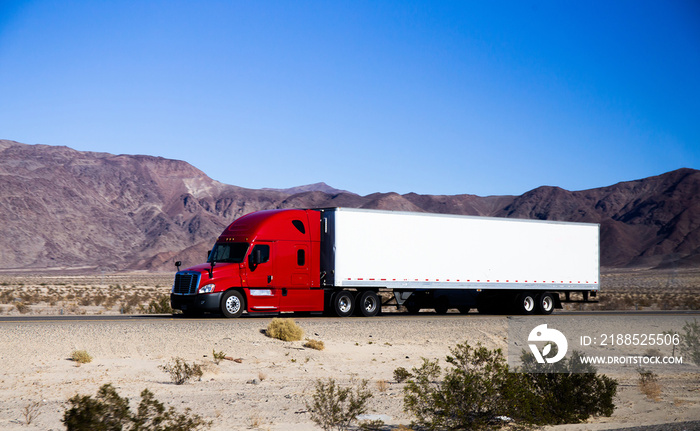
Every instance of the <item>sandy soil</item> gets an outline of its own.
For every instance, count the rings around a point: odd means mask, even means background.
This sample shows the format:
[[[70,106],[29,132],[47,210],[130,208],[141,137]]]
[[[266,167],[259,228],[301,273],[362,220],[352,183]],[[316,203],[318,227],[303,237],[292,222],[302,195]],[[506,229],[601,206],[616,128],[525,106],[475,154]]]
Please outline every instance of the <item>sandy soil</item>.
[[[317,430],[306,410],[305,400],[310,398],[316,378],[332,377],[343,384],[355,379],[368,379],[374,396],[370,403],[372,411],[390,425],[410,425],[411,418],[402,409],[402,385],[393,381],[393,370],[399,367],[409,368],[420,365],[421,357],[445,359],[450,347],[466,341],[473,345],[479,342],[490,348],[506,347],[506,318],[496,316],[460,315],[401,316],[370,318],[296,318],[308,338],[322,340],[327,348],[319,351],[302,347],[303,342],[284,342],[268,338],[261,331],[271,321],[269,317],[194,320],[156,316],[130,321],[0,322],[0,430],[64,430],[61,421],[69,398],[76,394],[93,395],[102,384],[111,383],[136,406],[141,390],[147,388],[161,401],[180,410],[188,408],[213,422],[212,430],[253,429],[270,430]],[[617,409],[611,418],[594,418],[587,424],[546,428],[553,430],[592,430],[700,419],[700,373],[660,375],[661,393],[657,400],[648,399],[638,388],[636,375],[621,375]],[[201,380],[178,386],[159,367],[176,356],[202,364],[205,371]],[[73,350],[84,350],[94,357],[93,362],[78,366],[68,358]],[[37,402],[40,415],[27,426],[24,415],[25,407]],[[242,362],[223,361],[218,365],[213,363],[212,350],[221,351]]]

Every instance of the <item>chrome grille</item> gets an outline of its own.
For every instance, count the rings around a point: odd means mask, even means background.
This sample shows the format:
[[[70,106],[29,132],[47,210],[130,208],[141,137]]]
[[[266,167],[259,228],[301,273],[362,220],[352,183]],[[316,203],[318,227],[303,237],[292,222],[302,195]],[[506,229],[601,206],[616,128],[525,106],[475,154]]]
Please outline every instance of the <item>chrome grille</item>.
[[[196,293],[199,283],[199,278],[200,274],[196,272],[183,272],[185,271],[176,273],[175,279],[172,291],[173,294],[188,295],[192,295]]]

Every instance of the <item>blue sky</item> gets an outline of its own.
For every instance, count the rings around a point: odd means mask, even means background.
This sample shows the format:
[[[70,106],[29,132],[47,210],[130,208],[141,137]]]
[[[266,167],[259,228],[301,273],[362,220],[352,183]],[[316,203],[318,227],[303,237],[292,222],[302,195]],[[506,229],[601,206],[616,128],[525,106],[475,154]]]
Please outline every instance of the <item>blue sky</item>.
[[[375,192],[496,195],[521,193],[545,184],[578,191],[659,174],[682,167],[700,168],[700,3],[696,1],[351,1],[142,1],[0,0],[0,138],[31,144],[63,145],[83,151],[152,155],[185,160],[220,182],[251,188],[288,187],[322,181],[363,195]]]

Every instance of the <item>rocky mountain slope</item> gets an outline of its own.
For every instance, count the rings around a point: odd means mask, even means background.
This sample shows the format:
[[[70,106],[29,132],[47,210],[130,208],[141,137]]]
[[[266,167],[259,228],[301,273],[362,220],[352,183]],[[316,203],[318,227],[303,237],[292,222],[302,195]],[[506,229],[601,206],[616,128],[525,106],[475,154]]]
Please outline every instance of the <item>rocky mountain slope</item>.
[[[237,217],[255,210],[274,208],[353,207],[601,223],[601,262],[603,266],[619,267],[700,266],[700,170],[682,169],[658,176],[585,191],[569,191],[554,187],[539,187],[520,196],[496,196],[482,197],[471,195],[438,196],[413,194],[379,193],[363,196],[334,189],[322,183],[290,189],[252,190],[216,182],[186,162],[155,157],[82,152],[65,147],[20,144],[12,141],[0,141],[0,269],[79,267],[96,270],[171,269],[174,260],[182,260],[185,265],[200,263],[222,229]]]

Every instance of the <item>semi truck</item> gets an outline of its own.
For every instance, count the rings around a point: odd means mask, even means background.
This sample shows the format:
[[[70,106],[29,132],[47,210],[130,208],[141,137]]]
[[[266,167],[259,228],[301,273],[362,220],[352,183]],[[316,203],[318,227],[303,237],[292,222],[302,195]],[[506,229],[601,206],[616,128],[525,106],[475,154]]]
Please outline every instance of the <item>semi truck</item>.
[[[467,314],[472,308],[481,313],[549,314],[565,302],[595,302],[599,289],[599,224],[343,208],[262,210],[235,219],[219,236],[204,263],[181,270],[179,261],[170,298],[172,308],[189,315],[215,313],[237,318],[244,313],[318,312],[340,316],[376,316],[383,307],[404,307],[411,314],[428,308],[442,315],[452,309]]]

